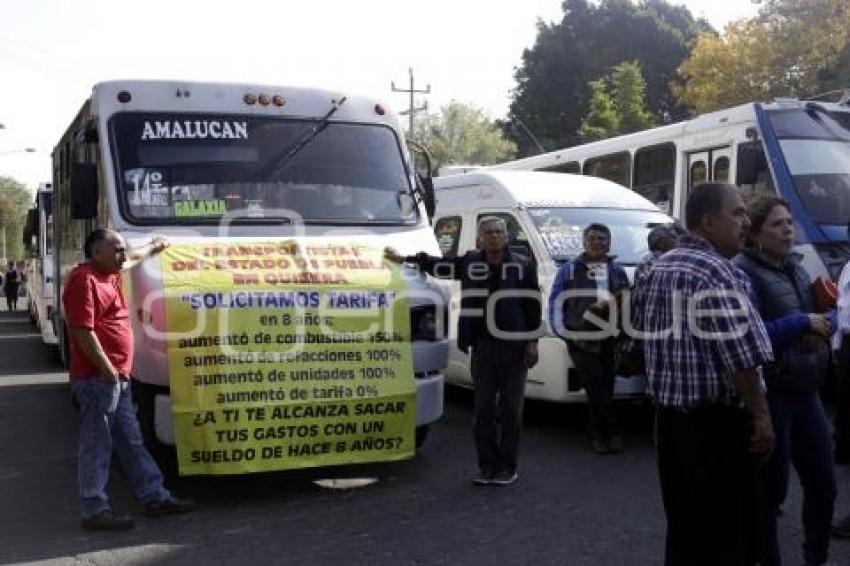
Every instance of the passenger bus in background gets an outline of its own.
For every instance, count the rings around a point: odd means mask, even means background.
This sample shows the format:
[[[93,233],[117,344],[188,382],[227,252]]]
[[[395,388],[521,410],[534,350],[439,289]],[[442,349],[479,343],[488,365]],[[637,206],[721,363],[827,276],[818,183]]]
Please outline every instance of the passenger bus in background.
[[[416,174],[395,115],[378,100],[327,90],[275,86],[164,81],[116,81],[97,84],[53,150],[54,192],[56,216],[55,292],[58,298],[70,270],[83,260],[83,240],[94,228],[110,228],[124,236],[129,249],[149,242],[152,234],[165,236],[174,244],[243,244],[295,240],[300,245],[330,245],[336,242],[374,247],[392,246],[404,253],[439,252],[428,220],[433,210],[433,188]],[[170,407],[170,381],[165,339],[164,308],[145,299],[162,292],[162,275],[154,261],[144,269],[131,269],[124,278],[136,349],[132,378],[143,432],[149,442],[175,443]],[[412,294],[409,315],[415,379],[417,443],[423,439],[428,425],[441,417],[443,405],[443,370],[447,362],[448,344],[436,331],[436,320],[444,320],[444,305],[433,298],[440,287],[415,276],[404,277]],[[68,336],[59,299],[58,326],[63,355],[68,356]],[[224,232],[219,224],[224,210],[239,213]],[[280,211],[284,209],[298,214],[298,221]]]
[[[26,291],[28,302],[28,311],[31,322],[39,329],[44,343],[49,346],[56,346],[58,342],[54,319],[55,301],[53,246],[52,183],[41,183],[36,193],[34,207],[28,211],[27,221],[24,231],[24,243],[28,256],[26,263]]]
[[[637,265],[648,252],[647,235],[654,226],[674,222],[647,199],[610,181],[569,174],[479,169],[468,173],[436,178],[434,182],[437,201],[434,229],[444,257],[454,257],[476,248],[478,222],[485,216],[498,216],[506,221],[510,248],[535,261],[543,296],[543,321],[546,328],[548,296],[559,266],[583,253],[583,229],[592,222],[599,222],[608,226],[612,233],[611,252],[624,267],[631,279]],[[550,331],[539,340],[539,363],[528,372],[525,397],[560,402],[584,402],[586,397],[573,366],[566,343]],[[471,388],[470,357],[456,347],[456,332],[460,295],[459,283],[453,282],[450,334],[452,346],[446,376],[450,383]],[[615,386],[615,398],[644,398],[646,384],[644,376],[618,377]]]
[[[737,185],[746,201],[757,195],[776,195],[789,202],[796,225],[796,251],[802,254],[804,266],[813,278],[823,274],[837,281],[841,269],[850,257],[848,234],[850,215],[850,93],[845,93],[835,102],[778,99],[770,103],[751,103],[702,115],[686,121],[495,165],[493,170],[526,170],[584,174],[611,180],[645,197],[676,218],[683,218],[686,199],[693,186],[704,181],[728,182]]]

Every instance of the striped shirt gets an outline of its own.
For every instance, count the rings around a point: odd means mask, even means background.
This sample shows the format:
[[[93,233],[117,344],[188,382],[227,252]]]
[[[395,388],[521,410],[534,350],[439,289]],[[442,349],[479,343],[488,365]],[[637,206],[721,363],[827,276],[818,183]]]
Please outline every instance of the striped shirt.
[[[670,407],[691,407],[704,403],[720,403],[733,404],[739,401],[732,378],[740,371],[759,367],[772,359],[771,345],[763,323],[752,301],[752,290],[747,276],[729,260],[721,256],[708,241],[690,233],[681,238],[678,246],[657,260],[633,296],[632,321],[635,330],[649,334],[638,336],[642,343],[650,394],[659,405]]]

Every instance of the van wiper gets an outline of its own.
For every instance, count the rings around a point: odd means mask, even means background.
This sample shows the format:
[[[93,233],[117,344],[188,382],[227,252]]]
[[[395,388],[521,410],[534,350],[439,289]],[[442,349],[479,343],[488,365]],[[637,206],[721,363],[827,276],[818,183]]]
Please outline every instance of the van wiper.
[[[344,96],[339,100],[332,100],[332,108],[320,119],[315,122],[296,137],[294,141],[284,148],[280,152],[270,163],[269,168],[264,173],[268,174],[273,170],[281,171],[299,152],[316,138],[330,123],[330,119],[346,101],[348,97]]]

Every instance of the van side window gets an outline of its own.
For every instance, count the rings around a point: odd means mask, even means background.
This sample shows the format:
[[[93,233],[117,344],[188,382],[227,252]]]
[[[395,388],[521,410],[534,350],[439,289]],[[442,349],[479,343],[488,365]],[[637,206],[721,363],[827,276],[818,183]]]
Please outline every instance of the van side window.
[[[535,169],[535,171],[580,174],[581,170],[580,165],[578,161],[569,161],[571,162],[561,163]]]
[[[533,260],[533,254],[531,248],[531,243],[526,233],[518,221],[512,214],[506,213],[483,213],[478,215],[476,223],[476,230],[478,221],[485,216],[493,216],[504,219],[507,225],[508,237],[508,246],[510,250],[523,255]]]
[[[633,187],[634,191],[656,204],[662,211],[669,214],[672,210],[674,194],[676,159],[676,146],[670,142],[665,144],[637,149],[635,154]]]
[[[593,176],[600,177],[615,182],[626,187],[630,187],[630,155],[627,151],[588,159],[584,163],[583,174]]]
[[[457,254],[462,224],[462,220],[460,216],[441,217],[435,224],[434,231],[442,255],[446,258],[454,258]]]

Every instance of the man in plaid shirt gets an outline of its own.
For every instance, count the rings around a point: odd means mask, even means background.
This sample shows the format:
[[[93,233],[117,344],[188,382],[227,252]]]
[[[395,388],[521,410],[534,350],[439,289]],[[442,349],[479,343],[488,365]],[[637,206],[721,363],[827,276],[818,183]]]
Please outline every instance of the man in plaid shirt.
[[[773,452],[774,434],[758,367],[772,359],[771,344],[761,319],[750,300],[749,280],[729,259],[740,251],[749,220],[736,186],[708,182],[693,189],[686,205],[686,221],[690,233],[681,237],[677,248],[658,259],[634,296],[632,322],[642,344],[650,393],[657,406],[658,465],[663,501],[667,518],[666,565],[754,565],[757,551],[757,465]]]

